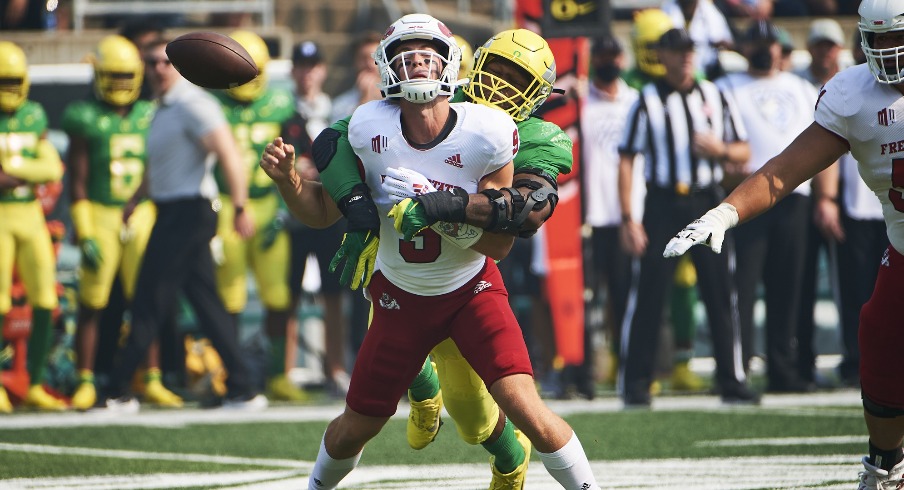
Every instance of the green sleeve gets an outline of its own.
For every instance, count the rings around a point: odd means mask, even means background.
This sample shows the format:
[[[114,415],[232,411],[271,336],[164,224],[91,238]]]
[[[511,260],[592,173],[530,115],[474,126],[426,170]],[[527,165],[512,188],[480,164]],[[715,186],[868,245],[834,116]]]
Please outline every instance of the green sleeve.
[[[572,140],[556,124],[532,117],[518,124],[520,143],[520,148],[514,160],[514,169],[516,174],[523,168],[533,168],[543,170],[554,178],[557,178],[559,174],[570,174],[573,164]]]
[[[350,116],[333,124],[316,139],[314,144],[315,162],[318,167],[322,184],[336,204],[349,194],[354,186],[363,183],[363,179],[358,169],[357,158],[347,138]],[[315,148],[322,145],[330,145],[333,147],[328,151]],[[326,162],[317,161],[320,155],[325,154]],[[322,140],[323,137],[335,138],[334,142]],[[323,134],[331,130],[331,134]]]
[[[70,104],[65,108],[61,121],[61,127],[67,134],[83,136],[87,133],[90,128],[94,123],[93,112],[90,106],[82,101],[77,101]]]

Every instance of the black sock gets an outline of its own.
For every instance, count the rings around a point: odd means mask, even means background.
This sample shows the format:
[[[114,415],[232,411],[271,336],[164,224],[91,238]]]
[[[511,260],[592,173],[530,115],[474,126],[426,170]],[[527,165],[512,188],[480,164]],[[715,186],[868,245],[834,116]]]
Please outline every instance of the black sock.
[[[894,466],[904,460],[904,448],[900,447],[892,450],[884,450],[877,447],[869,440],[869,459],[872,464],[877,467],[890,472]]]

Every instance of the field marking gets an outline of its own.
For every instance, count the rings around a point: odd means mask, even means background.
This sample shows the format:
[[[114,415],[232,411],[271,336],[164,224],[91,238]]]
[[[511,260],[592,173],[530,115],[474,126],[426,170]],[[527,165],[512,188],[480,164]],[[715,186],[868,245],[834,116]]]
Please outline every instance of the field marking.
[[[758,446],[784,446],[807,445],[846,444],[863,444],[867,437],[866,435],[852,435],[850,436],[803,437],[761,438],[739,439],[732,439],[708,441],[698,441],[693,444],[697,447],[735,447]]]

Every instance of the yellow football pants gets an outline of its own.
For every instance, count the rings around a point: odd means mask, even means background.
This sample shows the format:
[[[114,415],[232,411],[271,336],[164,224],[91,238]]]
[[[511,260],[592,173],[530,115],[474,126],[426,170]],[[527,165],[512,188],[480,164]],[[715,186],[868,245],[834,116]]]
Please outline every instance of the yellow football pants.
[[[51,310],[57,307],[58,301],[56,289],[56,260],[50,235],[48,231],[41,206],[37,200],[28,202],[0,202],[0,314],[7,314],[11,308],[11,294],[13,270],[15,266],[25,288],[29,304],[33,307]]]

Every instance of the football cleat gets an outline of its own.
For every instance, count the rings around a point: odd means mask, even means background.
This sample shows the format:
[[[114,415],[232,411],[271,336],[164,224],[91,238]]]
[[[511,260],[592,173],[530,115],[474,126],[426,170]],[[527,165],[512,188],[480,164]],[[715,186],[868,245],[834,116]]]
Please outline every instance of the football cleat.
[[[62,400],[58,399],[47,393],[41,385],[32,385],[29,389],[23,405],[44,411],[62,411],[67,409],[67,404]]]
[[[0,413],[13,413],[13,407],[11,402],[4,387],[0,385]]]
[[[183,407],[184,403],[181,397],[180,397],[165,387],[159,379],[153,379],[146,382],[144,391],[143,400],[149,403],[160,407],[179,408]]]
[[[492,478],[489,490],[522,490],[524,487],[527,469],[530,460],[531,448],[531,441],[521,431],[516,429],[514,432],[518,441],[524,449],[524,460],[516,469],[507,474],[503,474],[498,471],[494,464],[495,456],[491,456],[490,459],[492,474]]]
[[[306,392],[291,382],[291,380],[285,374],[282,374],[271,377],[268,381],[268,393],[269,397],[275,400],[290,401],[305,401],[309,398]]]
[[[268,408],[269,402],[266,396],[260,394],[255,395],[247,395],[224,399],[220,410],[229,411],[240,411],[253,412],[262,411]]]
[[[678,391],[701,391],[704,387],[704,381],[690,369],[688,361],[684,361],[675,364],[671,376],[671,389]]]
[[[440,389],[433,398],[421,401],[410,401],[410,392],[409,393],[410,412],[406,429],[408,442],[411,448],[418,450],[422,449],[428,445],[435,439],[442,424],[440,413],[443,406],[442,393]]]
[[[118,398],[107,398],[102,401],[100,401],[88,412],[95,413],[128,414],[137,414],[140,409],[140,404],[138,400],[131,396],[122,396]]]
[[[865,469],[859,473],[860,479],[858,490],[892,490],[904,488],[904,460],[893,467],[891,471],[887,471],[870,464],[868,457],[862,457],[862,463]]]
[[[71,399],[72,408],[79,410],[88,410],[96,404],[97,398],[96,389],[94,384],[89,382],[81,382],[77,388]]]

